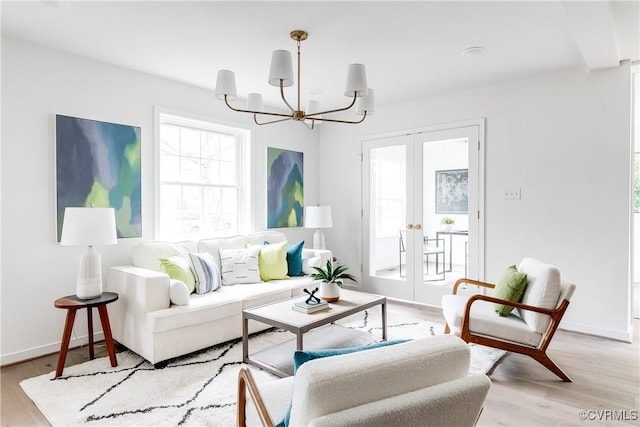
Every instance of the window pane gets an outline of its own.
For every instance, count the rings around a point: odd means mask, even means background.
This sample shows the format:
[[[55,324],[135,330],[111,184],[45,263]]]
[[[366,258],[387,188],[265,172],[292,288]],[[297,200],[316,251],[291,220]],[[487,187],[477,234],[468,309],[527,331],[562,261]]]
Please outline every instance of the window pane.
[[[170,154],[175,155],[179,154],[179,129],[174,126],[168,125],[162,125],[160,133],[160,154]]]

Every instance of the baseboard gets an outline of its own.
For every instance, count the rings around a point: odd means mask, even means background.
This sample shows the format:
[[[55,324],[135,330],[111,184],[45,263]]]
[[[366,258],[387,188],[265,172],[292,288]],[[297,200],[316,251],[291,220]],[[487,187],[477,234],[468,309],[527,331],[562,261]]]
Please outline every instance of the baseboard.
[[[562,321],[559,328],[563,330],[581,333],[614,340],[632,343],[633,333],[633,327],[631,324],[627,331],[612,330],[594,327],[581,324],[578,324]]]
[[[61,343],[57,342],[42,346],[20,351],[19,352],[4,354],[0,356],[0,366],[4,366],[27,361],[59,352]],[[79,337],[73,338],[70,343],[69,347],[72,348],[88,345],[88,338],[86,335]],[[94,334],[94,342],[102,341],[104,338],[103,332]]]

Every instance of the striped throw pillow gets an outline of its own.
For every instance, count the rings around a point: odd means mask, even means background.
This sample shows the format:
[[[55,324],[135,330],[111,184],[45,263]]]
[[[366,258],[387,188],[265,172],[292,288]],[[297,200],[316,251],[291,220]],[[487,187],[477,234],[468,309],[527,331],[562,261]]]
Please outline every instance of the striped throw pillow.
[[[205,252],[203,253],[190,253],[189,255],[192,265],[195,278],[196,286],[195,290],[197,294],[203,294],[214,291],[220,288],[221,284],[221,276],[217,266],[212,255]]]

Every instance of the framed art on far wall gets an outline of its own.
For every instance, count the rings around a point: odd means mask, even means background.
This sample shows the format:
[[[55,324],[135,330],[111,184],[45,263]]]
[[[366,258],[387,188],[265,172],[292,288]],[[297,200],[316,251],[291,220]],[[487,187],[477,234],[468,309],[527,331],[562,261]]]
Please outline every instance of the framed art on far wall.
[[[303,226],[304,201],[303,166],[303,153],[275,148],[267,147],[267,228],[298,227]]]
[[[455,213],[466,214],[468,211],[468,169],[456,169],[454,170],[444,170],[436,171],[436,205],[435,212],[441,214],[457,214]]]
[[[60,241],[65,207],[111,207],[115,210],[117,234],[118,238],[142,237],[141,202],[141,131],[140,127],[105,122],[56,114],[55,119],[56,196],[57,241]]]

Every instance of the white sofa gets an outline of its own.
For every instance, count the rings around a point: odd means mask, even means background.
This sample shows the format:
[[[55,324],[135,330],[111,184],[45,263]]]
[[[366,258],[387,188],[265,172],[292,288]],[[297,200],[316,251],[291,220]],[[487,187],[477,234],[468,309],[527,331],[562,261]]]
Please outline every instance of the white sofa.
[[[147,242],[137,245],[132,252],[132,265],[111,267],[107,275],[106,290],[119,293],[119,300],[109,305],[112,333],[115,340],[154,364],[242,336],[241,310],[291,298],[303,294],[302,288],[313,286],[314,280],[308,275],[281,280],[221,287],[216,291],[200,295],[193,293],[187,305],[170,304],[170,277],[161,271],[159,259],[177,255],[188,259],[188,253],[203,252],[211,253],[220,271],[219,249],[240,249],[252,245],[261,245],[266,241],[277,243],[287,240],[285,235],[279,232],[267,231],[248,235],[223,238],[206,239],[195,242]],[[306,249],[302,250],[304,271],[310,272],[306,264],[323,265],[332,258],[331,251]],[[250,332],[256,332],[269,326],[250,321]]]
[[[257,385],[251,376],[239,375],[239,390],[244,389],[246,381],[249,396],[240,391],[238,406],[239,412],[238,425],[263,426],[254,402],[262,401],[263,415],[276,423],[281,420],[291,403],[289,426],[389,427],[393,426],[446,427],[475,426],[491,384],[487,375],[469,375],[470,349],[460,338],[450,335],[419,339],[359,352],[316,359],[304,363],[293,376]],[[251,382],[257,395],[251,396]]]

